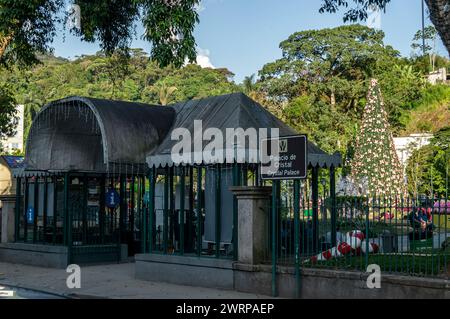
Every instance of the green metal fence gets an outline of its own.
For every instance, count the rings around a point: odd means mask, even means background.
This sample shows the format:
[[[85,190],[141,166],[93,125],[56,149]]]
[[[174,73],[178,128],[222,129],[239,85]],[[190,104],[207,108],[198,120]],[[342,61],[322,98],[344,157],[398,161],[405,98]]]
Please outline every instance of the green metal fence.
[[[143,198],[145,190],[145,180],[143,175],[125,175],[74,173],[61,173],[59,174],[40,174],[28,176],[18,177],[17,188],[16,213],[16,242],[50,245],[60,245],[68,247],[68,263],[78,262],[83,263],[121,261],[121,245],[127,245],[129,256],[140,252],[143,211]],[[116,190],[120,195],[120,204],[113,208],[105,207],[105,195],[108,190]]]
[[[237,164],[214,164],[212,165],[188,166],[158,168],[152,167],[148,176],[148,191],[144,204],[145,213],[143,230],[142,251],[146,253],[231,259],[237,259],[237,247],[238,243],[237,232],[237,200],[228,189],[232,186],[258,185],[257,166]]]
[[[339,196],[327,196],[327,190],[322,194],[316,193],[317,199],[307,182],[294,181],[283,181],[274,185],[274,195],[276,199],[272,204],[272,224],[277,223],[272,232],[271,245],[278,265],[295,266],[299,269],[304,268],[322,268],[360,271],[365,272],[368,266],[374,264],[379,265],[382,272],[386,273],[433,277],[450,278],[450,200],[442,198],[412,198],[405,196],[379,196],[371,197]]]

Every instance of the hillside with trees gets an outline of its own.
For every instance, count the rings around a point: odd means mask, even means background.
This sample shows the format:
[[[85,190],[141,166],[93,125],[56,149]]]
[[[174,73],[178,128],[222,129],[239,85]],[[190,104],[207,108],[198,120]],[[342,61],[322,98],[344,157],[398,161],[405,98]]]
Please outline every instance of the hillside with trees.
[[[384,43],[384,33],[357,24],[330,29],[301,31],[293,34],[280,44],[282,58],[264,65],[257,75],[247,77],[242,84],[235,84],[231,70],[203,68],[195,64],[187,64],[180,68],[170,65],[163,68],[141,49],[132,49],[126,52],[119,50],[110,55],[100,52],[92,56],[83,56],[70,60],[47,55],[38,56],[40,63],[26,70],[15,66],[0,71],[1,88],[13,92],[14,103],[24,104],[26,112],[25,127],[25,136],[33,118],[42,106],[51,101],[74,95],[123,100],[165,105],[181,101],[242,91],[260,103],[299,132],[308,134],[309,138],[319,146],[330,153],[340,151],[350,163],[359,129],[371,78],[377,78],[384,98],[388,120],[394,136],[420,132],[433,133],[448,127],[450,120],[450,87],[446,85],[430,85],[425,78],[431,67],[450,67],[449,59],[437,56],[432,61],[426,56],[401,57],[398,51]]]

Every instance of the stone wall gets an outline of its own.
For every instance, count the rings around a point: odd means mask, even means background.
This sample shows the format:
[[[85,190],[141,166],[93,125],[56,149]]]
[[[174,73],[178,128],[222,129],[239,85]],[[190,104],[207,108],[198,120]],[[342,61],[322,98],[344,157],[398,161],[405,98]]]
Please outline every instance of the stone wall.
[[[68,256],[67,257],[68,252],[67,247],[62,246],[40,245],[20,243],[2,243],[0,246],[0,261],[4,262],[30,265],[43,267],[56,268],[64,268],[67,266]]]
[[[366,285],[368,274],[358,272],[318,269],[302,269],[300,280],[300,298],[307,299],[380,299],[450,299],[450,280],[413,277],[386,274],[381,276],[381,289],[369,289]],[[234,281],[236,290],[244,292],[259,292],[267,295],[271,295],[271,266],[267,265],[250,266],[245,264],[234,264]],[[296,279],[293,267],[278,267],[277,286],[280,297],[294,298],[296,290]]]
[[[224,260],[212,258],[202,258],[168,255],[146,254],[140,254],[135,256],[135,275],[137,279],[193,286],[215,288],[230,289],[234,289],[233,276],[233,262],[229,260]]]

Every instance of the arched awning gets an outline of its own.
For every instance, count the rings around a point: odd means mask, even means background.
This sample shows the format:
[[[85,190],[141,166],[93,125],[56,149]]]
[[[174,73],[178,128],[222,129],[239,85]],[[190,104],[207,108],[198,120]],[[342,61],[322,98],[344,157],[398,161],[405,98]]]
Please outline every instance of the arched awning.
[[[147,105],[147,104],[79,97],[70,97],[45,105],[33,122],[27,142],[27,152],[25,162],[25,171],[65,171],[104,172],[116,166],[139,165],[144,166],[146,156],[154,150],[163,141],[170,129],[175,118],[175,111],[169,107]]]

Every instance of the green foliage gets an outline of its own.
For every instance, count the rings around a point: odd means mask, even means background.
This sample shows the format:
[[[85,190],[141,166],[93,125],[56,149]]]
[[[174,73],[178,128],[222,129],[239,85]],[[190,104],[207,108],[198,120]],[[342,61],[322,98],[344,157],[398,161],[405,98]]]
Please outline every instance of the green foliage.
[[[175,102],[224,94],[226,93],[238,91],[238,87],[229,81],[233,74],[225,69],[213,69],[203,68],[195,64],[190,64],[178,71],[174,70],[162,79],[155,83],[157,87],[159,83],[163,83],[167,86],[177,88],[173,93],[173,102]]]
[[[319,11],[322,13],[326,12],[335,13],[342,7],[344,7],[346,11],[344,15],[344,21],[347,22],[365,21],[368,17],[368,12],[374,10],[385,11],[387,6],[392,0],[352,0],[354,1],[346,0],[322,0],[322,5]],[[428,7],[430,20],[431,20],[450,54],[450,43],[449,30],[450,12],[448,8],[448,1],[427,0],[423,0]]]
[[[308,138],[313,141],[319,144],[322,149],[330,153],[340,150],[348,141],[347,137],[351,135],[352,127],[351,122],[347,115],[339,112],[329,107],[326,103],[320,102],[315,102],[311,96],[304,95],[293,99],[287,104],[283,112],[284,118],[289,125],[296,128],[300,132],[304,132],[308,133]]]
[[[12,136],[15,132],[15,128],[17,124],[16,108],[16,104],[11,87],[7,84],[3,83],[0,83],[0,141],[7,137]],[[0,148],[1,150],[1,143]]]
[[[138,13],[138,7],[135,1],[123,0],[117,0],[113,1],[107,0],[99,0],[95,1],[85,0],[75,0],[73,3],[79,6],[82,17],[80,21],[80,29],[77,29],[74,25],[71,31],[85,41],[90,42],[100,41],[100,45],[103,51],[107,53],[112,53],[119,48],[125,51],[129,45],[134,32],[134,28],[133,24]]]
[[[428,74],[428,73],[433,71],[433,65],[430,61],[430,56],[424,56],[420,55],[422,56],[413,56],[411,60],[413,66],[415,70],[420,72],[423,74]],[[450,60],[447,58],[442,56],[436,55],[431,56],[434,60],[434,70],[437,70],[441,68],[445,68],[449,70],[450,70]]]
[[[432,53],[433,50],[434,52],[435,43],[437,36],[437,31],[435,27],[433,26],[427,26],[423,31],[421,30],[417,31],[413,38],[413,42],[411,46],[412,50],[420,50],[420,51],[419,55],[425,53],[425,55],[428,54]],[[425,40],[425,44],[424,45],[423,40]]]
[[[355,7],[348,8],[350,0],[323,0],[320,10],[321,13],[327,12],[332,13],[336,13],[340,7],[344,7],[348,9],[344,16],[344,21],[346,22],[350,21],[355,22],[359,20],[366,20],[368,17],[368,9],[373,6],[381,10],[385,10],[387,5],[391,0],[353,0]]]
[[[181,67],[184,63],[186,58],[191,62],[194,62],[196,58],[195,41],[193,34],[194,27],[199,22],[198,13],[194,7],[199,4],[199,0],[139,0],[136,2],[141,2],[144,13],[144,17],[143,21],[146,31],[144,38],[153,44],[151,56],[156,59],[162,67],[166,66],[172,63],[177,67]]]
[[[226,94],[239,91],[239,87],[231,81],[232,73],[225,69],[209,69],[190,64],[180,69],[171,66],[164,68],[160,68],[157,62],[148,60],[147,54],[140,49],[129,50],[129,56],[124,55],[120,50],[109,56],[101,52],[92,56],[83,56],[73,61],[47,56],[40,57],[42,63],[29,70],[21,70],[17,68],[0,71],[0,82],[8,81],[15,90],[18,103],[25,105],[25,137],[34,117],[43,105],[51,101],[71,96],[83,96],[141,102],[155,104],[159,104],[164,100],[166,104],[215,95]]]
[[[384,60],[389,63],[399,54],[392,47],[383,45],[384,33],[359,25],[352,25],[328,29],[303,31],[295,33],[280,44],[283,58],[272,63],[266,64],[260,72],[261,80],[268,85],[262,86],[272,95],[276,95],[280,98],[287,98],[295,96],[300,92],[310,89],[314,89],[319,97],[327,98],[331,104],[341,103],[344,108],[351,107],[353,98],[358,94],[357,89],[365,92],[363,81],[369,77],[375,75],[378,70],[378,64]]]
[[[185,60],[194,61],[196,57],[196,44],[193,35],[194,26],[199,22],[195,6],[199,4],[199,0],[112,0],[89,1],[85,0],[72,0],[71,2],[79,6],[81,12],[80,29],[73,25],[71,32],[78,36],[84,41],[90,42],[99,41],[102,49],[107,55],[113,54],[116,50],[127,51],[132,39],[135,35],[134,23],[140,17],[146,29],[143,38],[152,43],[151,57],[162,66],[166,66],[170,64],[180,67],[184,64]],[[30,66],[38,62],[36,54],[50,52],[52,49],[50,45],[54,38],[57,24],[69,18],[69,12],[65,13],[66,19],[61,11],[65,2],[61,0],[0,0],[0,62],[10,67],[16,63],[25,66]]]
[[[284,58],[265,65],[259,73],[260,77],[256,87],[267,95],[267,100],[276,101],[282,110],[282,117],[300,132],[308,133],[311,139],[324,149],[331,152],[338,151],[345,152],[347,146],[351,140],[364,105],[368,81],[372,75],[386,79],[397,91],[389,94],[386,104],[392,107],[391,119],[395,122],[400,122],[399,118],[401,113],[398,109],[404,106],[404,102],[414,95],[415,88],[408,91],[406,82],[400,90],[391,76],[399,76],[392,71],[392,65],[406,63],[398,57],[398,52],[383,43],[384,33],[359,25],[353,25],[329,29],[304,31],[295,33],[280,44]],[[398,90],[409,95],[398,102]]]
[[[338,28],[297,32],[281,43],[282,58],[265,65],[259,73],[260,78],[251,89],[251,96],[298,131],[307,134],[312,141],[325,150],[331,153],[338,151],[344,154],[345,162],[350,163],[354,154],[356,137],[358,133],[369,81],[371,77],[378,78],[383,96],[390,129],[394,135],[420,132],[426,127],[426,131],[433,132],[438,131],[450,116],[450,90],[448,86],[441,85],[431,86],[424,79],[425,72],[419,62],[418,58],[407,59],[399,57],[396,50],[384,44],[384,33],[358,25],[352,25]],[[447,63],[445,58],[437,57],[436,61]],[[344,166],[344,174],[349,173],[349,168]],[[437,113],[430,116],[430,109]],[[416,123],[418,117],[424,118]],[[249,79],[244,83],[247,88]]]
[[[421,97],[422,91],[426,85],[421,73],[414,71],[413,65],[401,63],[393,66],[393,68],[386,69],[386,71],[380,74],[379,79],[383,94],[386,101],[386,109],[393,132],[397,134],[406,126],[404,114],[413,109],[414,109],[414,103]]]
[[[415,196],[421,194],[445,196],[448,190],[448,177],[450,166],[450,125],[436,133],[430,144],[414,151],[408,162],[406,171],[408,179],[408,191]]]
[[[412,108],[417,109],[428,108],[433,105],[444,102],[450,102],[450,86],[441,84],[439,85],[428,85],[425,89],[420,92],[420,97],[412,103]]]
[[[450,87],[443,84],[436,85],[427,85],[420,93],[420,97],[411,103],[411,112],[403,113],[403,123],[405,123],[404,134],[421,133],[431,133],[436,132],[448,125],[450,122]]]
[[[55,35],[56,30],[55,26],[60,20],[57,15],[63,5],[64,1],[60,0],[0,0],[0,63],[9,66],[16,63],[22,66],[27,66],[37,63],[36,52],[46,52],[51,49],[49,45]]]

